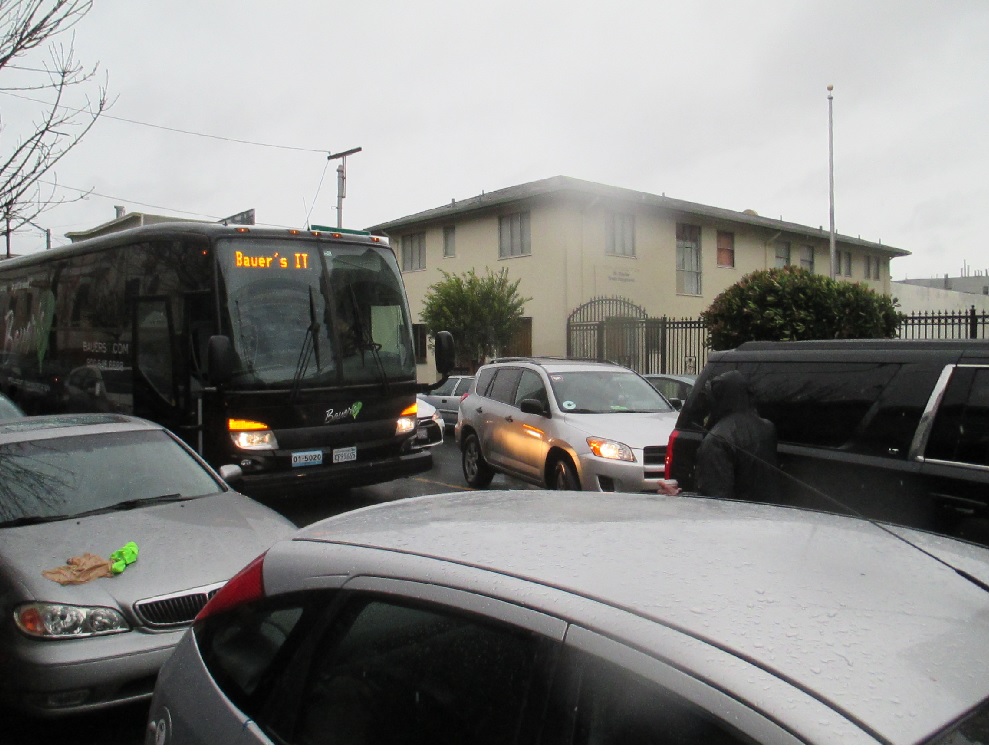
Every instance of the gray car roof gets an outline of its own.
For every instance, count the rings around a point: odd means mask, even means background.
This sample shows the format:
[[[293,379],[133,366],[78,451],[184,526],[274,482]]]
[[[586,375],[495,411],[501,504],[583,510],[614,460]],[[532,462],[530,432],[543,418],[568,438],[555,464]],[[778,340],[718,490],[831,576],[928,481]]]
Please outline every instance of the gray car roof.
[[[693,497],[526,491],[488,491],[422,497],[358,510],[314,524],[297,533],[296,540],[332,542],[417,555],[443,563],[454,562],[558,588],[668,626],[743,658],[822,699],[891,741],[920,741],[989,696],[989,674],[983,670],[989,638],[989,593],[923,551],[925,547],[984,582],[989,581],[989,549],[908,531],[909,543],[864,520],[803,510]],[[552,612],[554,604],[532,605]]]

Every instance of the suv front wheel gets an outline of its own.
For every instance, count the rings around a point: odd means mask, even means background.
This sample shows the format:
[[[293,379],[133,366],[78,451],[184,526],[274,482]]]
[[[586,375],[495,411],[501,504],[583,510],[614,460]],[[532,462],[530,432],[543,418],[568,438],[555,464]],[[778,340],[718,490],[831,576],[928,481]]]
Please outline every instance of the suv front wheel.
[[[559,457],[555,460],[552,473],[553,487],[556,490],[580,491],[581,487],[579,476],[573,462],[568,458]]]
[[[494,473],[482,456],[478,437],[474,434],[469,434],[464,440],[462,448],[462,468],[465,480],[470,487],[480,489],[488,487],[493,477]]]

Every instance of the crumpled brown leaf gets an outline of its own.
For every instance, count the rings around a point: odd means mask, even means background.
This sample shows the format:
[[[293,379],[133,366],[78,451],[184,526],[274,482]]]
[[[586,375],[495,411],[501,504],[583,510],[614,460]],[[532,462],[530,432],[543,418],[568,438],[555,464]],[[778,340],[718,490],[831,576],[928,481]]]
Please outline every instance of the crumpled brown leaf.
[[[81,555],[70,557],[64,566],[44,571],[43,576],[62,585],[70,585],[86,583],[101,577],[111,577],[110,562],[102,557],[88,552]]]

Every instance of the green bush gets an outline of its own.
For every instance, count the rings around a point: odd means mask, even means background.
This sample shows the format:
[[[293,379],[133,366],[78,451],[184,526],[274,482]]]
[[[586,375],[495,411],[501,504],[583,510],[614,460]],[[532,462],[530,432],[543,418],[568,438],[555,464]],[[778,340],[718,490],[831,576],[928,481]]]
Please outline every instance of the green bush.
[[[717,296],[710,307],[700,315],[708,330],[708,343],[713,350],[730,349],[750,340],[783,341],[873,338],[893,338],[904,315],[896,311],[896,301],[863,285],[832,279],[800,268],[786,267],[757,271],[749,274]]]

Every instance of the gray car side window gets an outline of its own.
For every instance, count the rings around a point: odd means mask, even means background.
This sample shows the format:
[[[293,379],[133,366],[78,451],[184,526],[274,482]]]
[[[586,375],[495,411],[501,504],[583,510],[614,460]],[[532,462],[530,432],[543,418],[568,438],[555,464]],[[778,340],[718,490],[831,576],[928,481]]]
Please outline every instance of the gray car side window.
[[[716,688],[632,647],[582,627],[571,625],[551,692],[542,743],[559,744],[729,744],[746,743],[793,744],[800,740],[770,720]]]
[[[514,404],[516,389],[520,379],[522,369],[515,367],[498,368],[493,381],[488,393],[488,397],[499,402],[510,405]]]
[[[529,705],[546,694],[537,690],[546,675],[543,664],[553,642],[542,635],[470,612],[394,596],[354,593],[312,644],[305,661],[306,675],[294,677],[301,689],[293,721],[276,730],[279,739],[292,744],[335,743],[366,744],[507,744],[532,741],[533,735],[525,719],[539,715]]]
[[[535,399],[540,401],[544,406],[548,407],[548,398],[546,389],[541,377],[534,371],[527,369],[523,369],[516,393],[516,397],[514,403],[515,407],[520,407],[523,400],[528,399]]]

